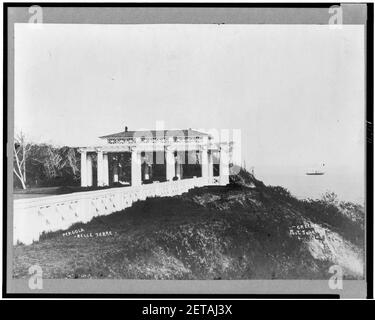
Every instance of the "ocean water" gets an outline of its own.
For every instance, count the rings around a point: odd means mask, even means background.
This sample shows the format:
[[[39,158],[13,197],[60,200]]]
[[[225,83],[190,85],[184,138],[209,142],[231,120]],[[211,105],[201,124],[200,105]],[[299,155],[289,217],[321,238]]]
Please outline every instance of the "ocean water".
[[[365,201],[365,177],[364,173],[356,172],[338,168],[325,170],[325,174],[320,176],[312,176],[306,175],[306,170],[302,168],[278,168],[277,170],[273,168],[255,168],[254,173],[256,178],[262,181],[267,185],[278,185],[286,188],[295,196],[300,199],[304,199],[308,198],[319,199],[322,195],[328,191],[336,193],[339,200],[357,203],[363,205]]]

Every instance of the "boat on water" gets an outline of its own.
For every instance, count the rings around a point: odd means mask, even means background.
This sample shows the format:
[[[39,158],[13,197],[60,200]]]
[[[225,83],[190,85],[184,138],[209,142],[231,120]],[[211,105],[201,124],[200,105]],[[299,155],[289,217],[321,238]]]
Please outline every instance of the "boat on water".
[[[324,175],[325,173],[321,171],[310,171],[306,172],[306,175]]]
[[[325,163],[321,164],[323,165],[311,167],[307,170],[306,175],[320,176],[325,174],[326,173],[322,170],[323,168],[324,166],[325,168]]]

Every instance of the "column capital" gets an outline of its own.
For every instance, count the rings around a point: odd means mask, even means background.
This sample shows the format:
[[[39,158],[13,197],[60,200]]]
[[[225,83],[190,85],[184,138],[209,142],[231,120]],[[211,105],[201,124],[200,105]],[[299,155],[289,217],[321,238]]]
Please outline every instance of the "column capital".
[[[130,146],[129,149],[131,152],[140,152],[141,151],[138,146]]]
[[[230,147],[229,149],[229,144],[222,144],[219,146],[220,152],[221,150],[225,151],[229,151]]]
[[[167,145],[164,147],[165,151],[170,152],[171,152],[175,151],[175,147],[174,149],[172,145]]]
[[[208,149],[208,146],[206,145],[201,145],[199,149],[205,151],[209,150]]]

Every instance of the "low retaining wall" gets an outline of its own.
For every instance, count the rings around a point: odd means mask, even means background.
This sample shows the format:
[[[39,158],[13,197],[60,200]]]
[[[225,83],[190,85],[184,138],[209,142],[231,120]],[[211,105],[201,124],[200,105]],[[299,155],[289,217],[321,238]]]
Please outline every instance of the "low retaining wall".
[[[114,212],[119,211],[131,206],[133,202],[140,200],[144,200],[149,197],[158,197],[179,195],[195,187],[199,187],[218,183],[217,179],[209,182],[208,178],[199,177],[190,179],[149,184],[136,187],[128,187],[114,188],[103,190],[80,192],[63,195],[50,196],[38,198],[14,200],[13,229],[13,243],[16,244],[20,242],[24,244],[30,244],[34,241],[38,241],[40,236],[43,232],[47,232],[61,230],[65,230],[75,223],[80,222],[86,223],[96,216],[108,215]]]

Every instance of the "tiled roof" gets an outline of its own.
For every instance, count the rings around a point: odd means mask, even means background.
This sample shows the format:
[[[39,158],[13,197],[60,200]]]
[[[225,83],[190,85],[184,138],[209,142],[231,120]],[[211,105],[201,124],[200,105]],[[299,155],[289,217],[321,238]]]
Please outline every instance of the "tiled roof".
[[[112,134],[99,137],[99,138],[104,139],[122,138],[145,137],[150,137],[152,134],[152,137],[166,137],[164,136],[173,137],[203,137],[210,136],[209,134],[194,130],[190,129],[183,130],[155,130],[145,131],[124,131],[117,133]]]

